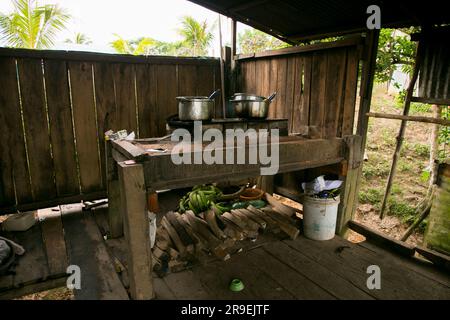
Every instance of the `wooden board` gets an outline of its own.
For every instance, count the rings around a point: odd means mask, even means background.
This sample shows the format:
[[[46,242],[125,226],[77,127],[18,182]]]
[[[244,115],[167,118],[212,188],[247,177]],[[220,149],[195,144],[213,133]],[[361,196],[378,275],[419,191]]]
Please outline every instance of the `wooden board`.
[[[326,82],[327,57],[326,53],[314,53],[312,57],[312,63],[310,95],[309,124],[309,135],[314,138],[320,138],[324,136],[323,127],[324,123]]]
[[[156,65],[140,65],[136,67],[136,82],[137,98],[138,112],[139,134],[140,137],[153,137],[157,136],[158,121],[156,99],[157,88],[156,75]]]
[[[346,50],[345,49],[336,49],[328,53],[327,59],[326,80],[325,96],[324,115],[323,113],[324,119],[323,121],[324,125],[324,138],[330,138],[335,137],[340,135],[342,120],[342,113],[345,89],[344,85],[346,62]]]
[[[56,187],[54,181],[54,176],[53,163],[50,151],[50,137],[48,127],[45,102],[42,63],[41,59],[19,59],[17,62],[18,68],[23,116],[25,129],[28,159],[30,170],[33,200],[37,201],[50,199],[56,197]]]
[[[368,250],[337,237],[332,241],[315,241],[302,238],[298,241],[285,240],[284,242],[292,248],[300,252],[329,270],[342,277],[370,295],[378,299],[443,299],[448,298],[450,291],[438,283],[430,283],[429,280],[415,273],[406,272],[399,261],[391,259],[383,261],[375,256]],[[369,290],[366,285],[367,277],[368,279],[367,268],[369,265],[378,265],[382,273],[382,290]]]
[[[47,99],[47,104],[50,129],[50,134],[55,175],[56,188],[58,196],[73,195],[79,193],[80,189],[76,159],[74,138],[72,120],[72,112],[70,98],[67,68],[67,63],[63,61],[45,60],[44,63],[45,84]]]
[[[176,69],[176,65],[156,65],[157,74],[157,104],[158,126],[157,135],[162,136],[166,134],[165,122],[168,116],[178,113],[177,106],[176,97],[178,93]]]
[[[152,276],[152,261],[146,201],[147,199],[142,165],[127,165],[120,163],[118,166],[122,209],[124,224],[124,232],[128,247],[129,252],[128,265],[128,270],[130,281],[130,294],[133,299],[149,299],[153,298]]]
[[[137,105],[135,91],[135,69],[133,64],[114,64],[112,67],[113,70],[114,80],[116,104],[116,118],[115,120],[119,130],[126,129],[130,134],[133,130],[137,136],[138,135],[137,112]]]
[[[74,289],[75,298],[83,300],[110,299],[114,300],[121,299],[128,299],[128,296],[118,277],[97,226],[91,214],[81,211],[81,204],[73,205],[61,206],[62,219],[65,233],[69,262],[71,264],[80,266],[81,272],[81,289]]]
[[[342,127],[341,132],[341,136],[349,135],[353,133],[353,128],[355,113],[355,109],[357,88],[359,65],[359,56],[357,48],[349,48],[347,51],[347,63],[346,70],[345,87],[343,107]]]
[[[120,128],[117,124],[114,85],[113,72],[110,64],[106,63],[96,63],[93,65],[94,71],[95,93],[95,99],[97,122],[97,130],[100,153],[100,163],[102,179],[102,187],[106,188],[106,169],[105,165],[106,159],[104,143],[104,134],[109,130],[119,130]]]
[[[82,194],[100,190],[102,186],[98,139],[97,139],[96,116],[92,77],[92,64],[85,62],[71,62],[69,63],[73,113],[75,129],[76,145],[80,175],[81,189]]]
[[[0,207],[4,207],[12,205],[16,203],[15,194],[15,189],[18,203],[32,202],[32,196],[27,158],[24,139],[21,113],[16,73],[16,61],[12,58],[8,58],[0,57],[0,89],[0,123],[0,133],[2,138],[0,140]]]
[[[61,212],[58,207],[54,208],[51,208],[40,210],[38,212],[39,219],[44,219],[41,223],[42,234],[49,270],[52,275],[59,274],[65,274],[68,264],[67,254],[64,236],[64,233],[61,216]]]

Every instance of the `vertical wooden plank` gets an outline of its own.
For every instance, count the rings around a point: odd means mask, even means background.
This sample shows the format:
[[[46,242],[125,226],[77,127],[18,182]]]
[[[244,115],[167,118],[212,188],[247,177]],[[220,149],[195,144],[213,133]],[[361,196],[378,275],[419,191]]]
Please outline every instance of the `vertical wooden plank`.
[[[177,113],[177,104],[176,100],[177,92],[177,87],[176,65],[157,65],[157,82],[158,86],[157,91],[157,111],[158,117],[157,128],[158,126],[157,135],[161,136],[165,135],[166,131],[165,123],[168,116],[172,115]]]
[[[140,65],[136,65],[136,78],[137,100],[139,119],[140,137],[153,137],[157,136],[157,111],[156,100],[157,86],[155,70],[155,65],[146,65],[142,64]]]
[[[106,188],[106,182],[105,151],[103,146],[105,142],[104,137],[105,132],[111,129],[115,131],[122,129],[117,125],[116,114],[116,110],[114,88],[114,82],[112,70],[112,65],[109,63],[94,63],[93,65],[94,73],[95,97],[97,120],[97,131],[99,143],[100,157],[100,164],[102,179],[102,187]]]
[[[344,99],[343,108],[342,127],[341,136],[350,135],[353,133],[353,129],[355,113],[355,109],[357,89],[358,80],[359,58],[358,51],[356,47],[352,47],[347,49],[347,62],[346,73]]]
[[[288,133],[292,132],[293,119],[294,109],[294,96],[296,88],[295,84],[296,64],[296,57],[288,57],[286,63],[286,82],[285,97],[284,102],[286,112],[285,116],[288,120]]]
[[[129,252],[128,257],[128,269],[130,280],[130,294],[133,299],[149,299],[153,298],[152,270],[152,260],[148,222],[146,199],[146,190],[145,186],[143,166],[138,164],[132,165],[126,165],[121,163],[118,164],[122,210],[124,217],[124,232],[128,247]]]
[[[288,58],[280,58],[278,62],[277,75],[277,84],[276,89],[277,95],[275,105],[271,107],[274,108],[275,112],[276,118],[289,118],[291,109],[289,107],[286,103],[288,92],[288,73],[287,69],[288,63]]]
[[[194,65],[178,65],[178,95],[183,96],[195,96],[197,89],[197,67]]]
[[[44,66],[45,84],[46,90],[51,142],[52,146],[53,160],[55,172],[55,176],[56,188],[58,196],[65,196],[78,194],[80,190],[75,152],[75,144],[73,132],[72,118],[67,69],[67,65],[65,61],[55,60],[44,60]]]
[[[312,73],[310,94],[311,96],[310,100],[309,123],[309,135],[313,138],[321,138],[324,134],[324,126],[325,94],[326,82],[327,54],[322,52],[315,52],[312,57]]]
[[[344,95],[344,82],[346,63],[346,49],[335,49],[328,51],[327,56],[326,85],[325,92],[324,115],[324,137],[329,138],[336,137],[340,132],[339,124],[342,124],[342,114]]]
[[[105,141],[105,149],[107,172],[107,181],[108,203],[108,212],[109,234],[110,238],[117,238],[123,236],[123,219],[120,195],[120,188],[118,174],[117,164],[112,155],[112,148],[111,141]]]
[[[100,190],[102,189],[102,182],[97,135],[96,120],[92,75],[92,64],[87,62],[69,62],[70,78],[72,97],[72,105],[75,129],[76,145],[80,175],[81,189],[82,193],[88,193]]]
[[[244,62],[246,66],[246,75],[245,73],[246,81],[246,93],[255,94],[257,90],[256,85],[256,62],[257,61],[253,60],[252,61]]]
[[[268,60],[269,68],[268,78],[268,82],[267,95],[264,95],[267,97],[274,92],[277,91],[278,79],[279,59],[277,58],[273,58]],[[276,114],[278,106],[279,97],[278,95],[274,101],[270,104],[269,108],[268,117],[271,118],[276,118]]]
[[[256,77],[256,94],[262,96],[268,96],[270,91],[269,83],[270,71],[270,60],[268,59],[265,59],[261,60],[257,60],[255,65],[256,71],[255,69]]]
[[[0,188],[0,207],[4,207],[15,204],[14,179],[18,203],[26,203],[32,201],[32,196],[27,158],[24,139],[22,121],[19,98],[18,86],[16,72],[16,64],[15,59],[0,57],[0,137]]]
[[[308,134],[309,117],[311,86],[311,68],[312,56],[308,55],[304,57],[297,56],[294,63],[295,67],[294,80],[294,106],[292,118],[292,132],[300,134]]]
[[[22,105],[29,162],[33,197],[35,201],[44,200],[48,200],[56,197],[56,188],[54,178],[53,162],[50,151],[50,138],[48,129],[47,114],[45,103],[42,64],[41,59],[18,59],[18,65]]]
[[[225,63],[224,69],[225,67],[224,73],[225,71],[224,78],[224,88],[222,89],[221,80],[221,71],[220,64],[219,64],[215,67],[213,67],[214,77],[214,83],[213,90],[206,95],[209,95],[214,90],[219,89],[223,90],[222,91],[220,96],[217,97],[215,101],[215,117],[218,118],[222,118],[223,110],[222,106],[222,102],[223,100],[222,95],[225,95],[225,102],[227,99],[227,85],[228,87],[227,80],[228,82],[226,70],[227,66]]]
[[[115,89],[116,107],[116,122],[120,129],[126,129],[130,134],[133,130],[138,137],[139,135],[137,121],[137,117],[135,87],[135,78],[134,65],[130,64],[121,63],[119,64],[114,64],[113,69]]]

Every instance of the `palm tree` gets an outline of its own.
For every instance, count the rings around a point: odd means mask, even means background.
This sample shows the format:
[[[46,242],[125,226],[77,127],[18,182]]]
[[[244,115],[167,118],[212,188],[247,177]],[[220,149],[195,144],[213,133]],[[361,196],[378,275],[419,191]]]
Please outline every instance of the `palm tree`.
[[[178,33],[183,37],[183,41],[184,45],[188,48],[192,56],[207,55],[208,48],[211,44],[214,37],[213,34],[207,24],[206,19],[204,22],[200,22],[196,21],[193,17],[189,16],[185,16],[181,18],[181,28],[178,29]]]
[[[7,15],[0,13],[0,31],[1,39],[5,41],[7,46],[22,48],[28,48],[35,49],[48,48],[53,46],[57,33],[65,28],[66,24],[71,17],[68,13],[57,5],[38,5],[36,0],[13,0],[14,10],[11,14]]]
[[[119,53],[123,54],[140,55],[148,55],[152,53],[152,48],[156,45],[156,41],[154,39],[146,37],[135,40],[128,40],[124,39],[118,35],[114,34],[117,39],[110,43],[113,48]]]
[[[87,35],[77,32],[79,33],[76,33],[74,38],[73,40],[68,38],[68,39],[65,40],[65,43],[84,44],[87,45],[92,44],[92,42],[88,36],[87,38]]]

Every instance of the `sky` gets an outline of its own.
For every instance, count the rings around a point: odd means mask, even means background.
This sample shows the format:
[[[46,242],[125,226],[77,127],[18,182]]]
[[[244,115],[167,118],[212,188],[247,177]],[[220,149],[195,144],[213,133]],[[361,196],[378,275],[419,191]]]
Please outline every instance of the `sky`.
[[[180,39],[176,30],[179,25],[179,19],[185,15],[189,15],[200,21],[207,20],[208,25],[217,24],[219,14],[185,0],[165,0],[161,1],[151,0],[37,0],[39,4],[49,3],[53,4],[57,3],[71,14],[72,18],[67,29],[59,34],[54,49],[63,49],[68,50],[75,49],[108,52],[113,52],[108,44],[115,39],[114,34],[118,34],[125,39],[133,39],[146,36],[163,41],[175,41]],[[79,48],[64,43],[65,38],[73,38],[76,32],[85,33],[94,43],[88,47]],[[226,17],[222,16],[223,43],[229,43],[231,23]],[[209,55],[218,56],[220,51],[218,29],[217,27],[214,32],[215,40]],[[10,13],[13,9],[12,0],[0,0],[0,13]],[[247,27],[239,24],[238,32]]]

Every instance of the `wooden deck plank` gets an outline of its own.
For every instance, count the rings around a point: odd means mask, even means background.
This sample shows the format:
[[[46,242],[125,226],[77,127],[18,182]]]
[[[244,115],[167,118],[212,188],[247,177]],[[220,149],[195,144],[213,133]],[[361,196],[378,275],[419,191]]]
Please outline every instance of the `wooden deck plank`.
[[[68,264],[66,247],[65,243],[63,227],[61,217],[61,213],[58,206],[57,212],[50,208],[38,211],[38,215],[40,219],[43,219],[41,223],[42,233],[42,237],[44,244],[49,270],[51,274],[65,274]]]
[[[293,250],[283,242],[272,242],[264,246],[264,250],[270,255],[274,256],[289,267],[315,283],[338,299],[372,299],[374,298],[357,287],[356,287],[347,280],[337,275],[329,270],[296,250]],[[287,268],[286,273],[290,272]]]
[[[326,290],[303,275],[279,260],[278,258],[271,255],[265,250],[262,249],[254,250],[247,255],[251,262],[253,268],[261,270],[272,277],[275,281],[279,283],[281,288],[291,293],[295,299],[307,300],[310,299],[335,299],[335,297]],[[266,244],[263,248],[267,245],[271,244]],[[262,297],[266,299],[268,297]]]
[[[81,211],[81,204],[75,205],[61,206],[62,217],[66,239],[66,243],[68,251],[69,263],[73,265],[78,265],[81,270],[81,290],[74,290],[75,298],[83,300],[104,299],[128,299],[128,295],[119,279],[109,255],[103,242],[101,235],[92,215]]]
[[[198,275],[202,282],[214,295],[209,298],[222,299],[295,299],[294,295],[284,288],[270,276],[266,272],[257,269],[247,250],[245,253],[236,255],[225,262],[217,261],[208,265],[199,267],[194,267],[193,272]],[[233,292],[229,290],[229,283],[235,278],[241,279],[244,283],[245,289],[240,292]],[[263,249],[259,248],[251,251],[252,252]]]
[[[203,279],[199,278],[192,270],[187,270],[182,272],[176,273],[172,273],[163,278],[163,280],[173,293],[177,300],[178,299],[184,300],[191,299],[209,299],[216,298],[212,294],[206,287],[202,285]]]
[[[293,241],[285,240],[284,242],[292,248],[299,251],[328,269],[346,279],[356,286],[378,299],[448,299],[450,296],[450,290],[439,283],[433,283],[418,274],[408,272],[400,260],[392,259],[388,259],[382,260],[373,255],[370,251],[362,247],[337,237],[330,241],[314,241],[302,237],[297,241]],[[367,277],[368,279],[367,268],[369,265],[378,265],[382,273],[382,289],[378,290],[369,290],[366,285]]]

